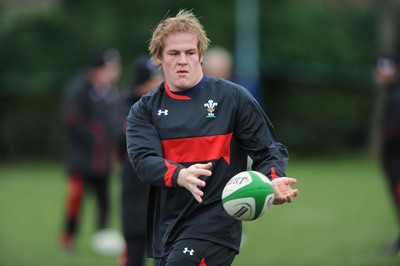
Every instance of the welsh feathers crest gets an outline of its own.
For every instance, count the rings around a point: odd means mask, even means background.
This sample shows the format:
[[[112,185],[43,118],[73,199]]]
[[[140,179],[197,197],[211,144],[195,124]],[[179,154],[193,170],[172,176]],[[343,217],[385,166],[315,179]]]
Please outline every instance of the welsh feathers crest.
[[[209,99],[211,100],[207,100],[209,101],[203,105],[207,108],[208,113],[206,117],[209,118],[214,118],[216,117],[214,113],[215,109],[218,104],[218,103],[213,101],[213,100]]]

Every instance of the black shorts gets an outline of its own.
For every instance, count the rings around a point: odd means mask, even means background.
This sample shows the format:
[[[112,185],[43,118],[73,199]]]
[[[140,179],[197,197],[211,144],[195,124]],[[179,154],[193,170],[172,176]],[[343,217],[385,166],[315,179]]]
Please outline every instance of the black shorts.
[[[161,259],[154,259],[154,266],[183,266],[181,265],[190,266],[230,266],[234,259],[237,254],[235,250],[226,247],[215,243],[203,240],[191,239],[185,239],[176,242],[172,247],[168,255]]]

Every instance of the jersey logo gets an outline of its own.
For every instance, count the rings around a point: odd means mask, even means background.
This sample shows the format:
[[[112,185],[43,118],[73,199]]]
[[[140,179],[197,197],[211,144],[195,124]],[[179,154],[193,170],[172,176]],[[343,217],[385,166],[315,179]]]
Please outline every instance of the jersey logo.
[[[166,108],[164,111],[160,109],[158,111],[158,116],[162,115],[160,114],[167,115],[168,115],[168,111]]]
[[[209,118],[216,118],[215,113],[214,115],[215,108],[218,104],[218,103],[213,101],[213,100],[209,99],[211,100],[207,100],[209,101],[203,105],[207,108],[208,113],[206,117]]]
[[[183,253],[186,253],[184,254],[189,253],[190,256],[193,256],[194,250],[194,249],[189,250],[188,247],[185,247],[183,251]]]

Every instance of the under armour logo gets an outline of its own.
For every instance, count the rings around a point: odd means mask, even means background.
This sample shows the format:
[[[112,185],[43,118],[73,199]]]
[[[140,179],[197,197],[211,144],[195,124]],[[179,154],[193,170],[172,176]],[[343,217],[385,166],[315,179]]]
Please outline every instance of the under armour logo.
[[[166,108],[163,112],[160,108],[160,110],[158,110],[158,114],[160,117],[161,114],[168,115],[168,111]]]
[[[194,250],[193,249],[189,250],[186,246],[183,251],[183,253],[187,254],[185,253],[189,252],[189,255],[192,256],[194,252]]]

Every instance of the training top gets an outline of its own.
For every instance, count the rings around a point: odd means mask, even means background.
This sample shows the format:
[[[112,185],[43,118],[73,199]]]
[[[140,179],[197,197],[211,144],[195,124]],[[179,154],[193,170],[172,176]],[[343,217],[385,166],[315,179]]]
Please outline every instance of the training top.
[[[400,80],[395,80],[397,81],[391,84],[386,88],[386,92],[385,101],[383,106],[382,115],[380,118],[380,125],[381,147],[381,151],[382,161],[385,169],[394,176],[398,177],[400,173],[400,163],[399,165],[400,157]]]
[[[89,74],[88,70],[83,70],[75,75],[68,83],[65,88],[63,102],[63,119],[66,132],[67,149],[66,158],[67,169],[69,174],[79,174],[85,176],[89,175],[102,176],[106,177],[110,175],[112,166],[113,128],[113,115],[114,103],[117,97],[117,88],[113,85],[111,85],[109,93],[102,95],[98,93],[89,78]]]
[[[228,215],[222,206],[221,197],[224,186],[234,175],[246,169],[248,155],[253,159],[253,169],[262,173],[271,178],[285,175],[288,158],[286,147],[277,141],[273,127],[260,105],[245,88],[224,79],[204,76],[197,86],[182,93],[175,93],[169,90],[167,83],[163,83],[157,88],[144,96],[132,106],[128,116],[127,149],[131,163],[141,179],[150,186],[148,205],[147,226],[147,248],[149,257],[160,258],[166,255],[174,242],[183,239],[197,239],[211,241],[239,252],[241,233],[241,222]],[[176,179],[180,170],[193,164],[212,162],[212,176],[202,178],[206,183],[202,204],[197,202],[189,191],[177,185]]]

